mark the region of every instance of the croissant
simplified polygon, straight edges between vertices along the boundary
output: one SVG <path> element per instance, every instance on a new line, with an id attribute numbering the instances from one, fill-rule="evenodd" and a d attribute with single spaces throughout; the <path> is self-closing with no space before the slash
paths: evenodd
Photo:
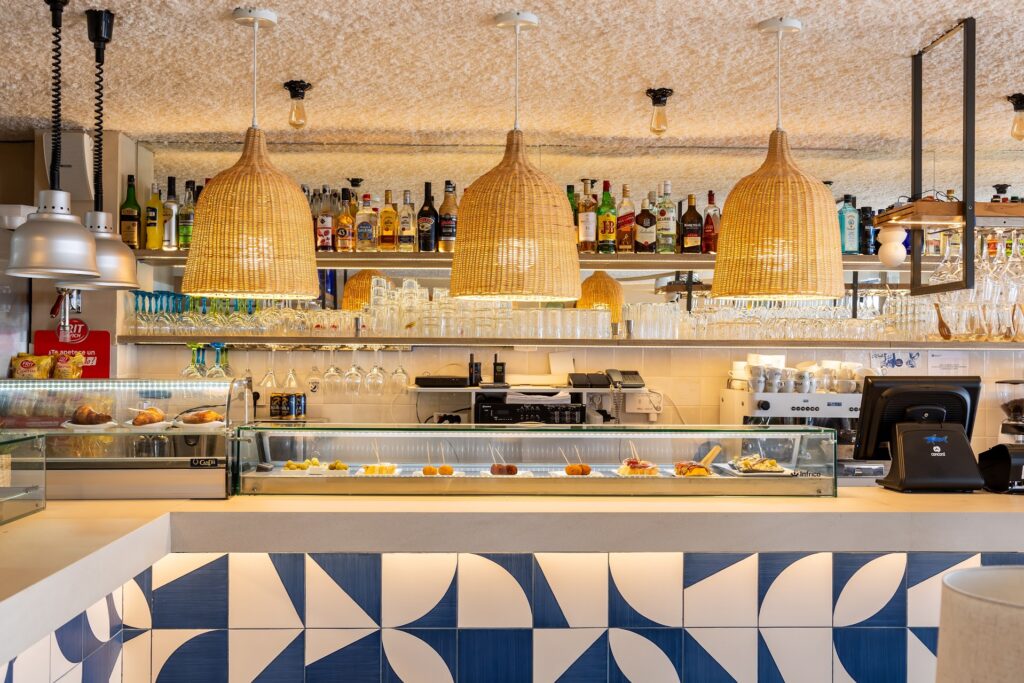
<path id="1" fill-rule="evenodd" d="M 206 424 L 211 422 L 220 421 L 224 419 L 222 415 L 212 410 L 203 410 L 185 414 L 181 418 L 181 422 L 187 424 Z"/>
<path id="2" fill-rule="evenodd" d="M 131 422 L 135 426 L 143 426 L 163 422 L 165 419 L 165 415 L 163 411 L 155 407 L 150 407 L 138 413 Z"/>
<path id="3" fill-rule="evenodd" d="M 71 419 L 71 424 L 86 425 L 95 425 L 104 424 L 112 421 L 111 415 L 96 412 L 90 405 L 86 404 L 76 409 Z"/>

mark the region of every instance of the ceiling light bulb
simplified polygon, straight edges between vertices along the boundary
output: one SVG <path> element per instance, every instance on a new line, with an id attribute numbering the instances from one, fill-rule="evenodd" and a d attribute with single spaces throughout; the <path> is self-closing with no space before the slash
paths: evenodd
<path id="1" fill-rule="evenodd" d="M 668 123 L 666 110 L 667 98 L 673 94 L 673 90 L 668 88 L 653 88 L 647 90 L 646 94 L 651 100 L 653 109 L 650 124 L 650 131 L 657 136 L 663 135 L 668 129 Z"/>
<path id="2" fill-rule="evenodd" d="M 1005 98 L 1013 105 L 1014 113 L 1013 122 L 1011 128 L 1011 136 L 1018 141 L 1024 141 L 1024 93 L 1015 93 Z"/>
<path id="3" fill-rule="evenodd" d="M 303 100 L 297 99 L 292 99 L 291 104 L 288 122 L 290 126 L 296 129 L 302 129 L 306 124 L 306 113 Z"/>

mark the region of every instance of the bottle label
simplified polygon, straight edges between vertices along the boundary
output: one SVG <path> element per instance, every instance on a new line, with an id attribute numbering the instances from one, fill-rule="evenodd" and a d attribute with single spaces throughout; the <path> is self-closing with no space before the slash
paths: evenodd
<path id="1" fill-rule="evenodd" d="M 329 215 L 318 215 L 316 218 L 316 226 L 315 230 L 316 246 L 318 247 L 331 248 L 334 232 L 334 223 L 333 216 Z"/>
<path id="2" fill-rule="evenodd" d="M 641 223 L 637 223 L 636 236 L 636 243 L 645 247 L 650 247 L 656 243 L 657 236 L 656 223 L 652 221 L 648 226 Z"/>
<path id="3" fill-rule="evenodd" d="M 657 233 L 662 236 L 670 234 L 674 235 L 676 231 L 675 216 L 665 209 L 660 209 L 658 213 L 657 224 Z"/>
<path id="4" fill-rule="evenodd" d="M 178 226 L 178 246 L 182 249 L 186 249 L 190 247 L 191 243 L 194 221 L 194 217 L 190 215 L 186 216 L 179 215 Z"/>
<path id="5" fill-rule="evenodd" d="M 335 230 L 335 250 L 340 251 L 346 251 L 351 249 L 353 245 L 354 235 L 354 231 L 350 223 L 344 222 L 340 222 Z"/>
<path id="6" fill-rule="evenodd" d="M 123 241 L 130 246 L 134 248 L 138 248 L 139 232 L 140 225 L 138 211 L 131 209 L 124 209 L 120 212 L 119 219 L 119 231 Z"/>
<path id="7" fill-rule="evenodd" d="M 614 243 L 616 234 L 617 224 L 616 215 L 610 214 L 601 214 L 598 218 L 597 232 L 599 242 Z"/>
<path id="8" fill-rule="evenodd" d="M 701 242 L 701 238 L 700 233 L 688 232 L 684 234 L 683 243 L 683 249 L 699 249 Z"/>
<path id="9" fill-rule="evenodd" d="M 356 227 L 357 240 L 361 242 L 372 242 L 374 239 L 374 227 L 372 222 L 368 221 L 361 221 Z"/>
<path id="10" fill-rule="evenodd" d="M 579 229 L 578 236 L 579 242 L 595 242 L 597 239 L 597 218 L 596 213 L 590 212 L 579 213 Z"/>
<path id="11" fill-rule="evenodd" d="M 456 237 L 457 223 L 457 215 L 447 214 L 442 214 L 439 218 L 439 239 L 442 241 L 455 241 Z"/>
<path id="12" fill-rule="evenodd" d="M 859 242 L 857 230 L 858 216 L 851 212 L 844 214 L 843 222 L 842 243 L 843 252 L 856 252 L 859 248 Z"/>
<path id="13" fill-rule="evenodd" d="M 398 241 L 399 245 L 411 246 L 415 244 L 416 238 L 416 229 L 413 217 L 409 215 L 404 215 L 400 217 L 400 221 Z"/>
<path id="14" fill-rule="evenodd" d="M 382 239 L 386 237 L 393 237 L 396 233 L 396 229 L 397 225 L 395 217 L 389 212 L 388 214 L 381 216 L 380 229 Z"/>
<path id="15" fill-rule="evenodd" d="M 426 237 L 433 238 L 434 228 L 434 218 L 427 216 L 429 217 L 421 217 L 417 219 L 418 230 L 421 237 Z"/>

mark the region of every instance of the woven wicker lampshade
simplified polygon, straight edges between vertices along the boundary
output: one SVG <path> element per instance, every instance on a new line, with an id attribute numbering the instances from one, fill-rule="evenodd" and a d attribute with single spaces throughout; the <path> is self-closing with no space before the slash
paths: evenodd
<path id="1" fill-rule="evenodd" d="M 361 311 L 370 303 L 371 285 L 373 277 L 384 277 L 384 273 L 375 269 L 361 270 L 345 282 L 342 297 L 342 310 Z"/>
<path id="2" fill-rule="evenodd" d="M 621 315 L 624 298 L 621 284 L 604 271 L 596 271 L 581 283 L 581 296 L 576 305 L 577 308 L 590 309 L 603 305 L 611 311 L 611 323 L 621 323 Z"/>
<path id="3" fill-rule="evenodd" d="M 726 298 L 769 299 L 817 299 L 842 298 L 844 291 L 839 225 L 834 199 L 824 184 L 800 170 L 793 160 L 786 133 L 778 129 L 771 134 L 767 158 L 758 170 L 740 180 L 730 193 L 724 205 L 711 296 Z"/>
<path id="4" fill-rule="evenodd" d="M 551 178 L 532 165 L 527 159 L 522 130 L 515 129 L 508 133 L 504 158 L 496 167 L 476 180 L 466 189 L 459 210 L 459 234 L 451 272 L 451 296 L 464 298 L 523 301 L 576 301 L 580 295 L 579 262 L 571 208 L 564 193 Z"/>
<path id="5" fill-rule="evenodd" d="M 195 296 L 265 299 L 312 299 L 318 297 L 319 290 L 309 208 L 302 190 L 286 175 L 275 168 L 269 160 L 264 132 L 257 128 L 248 128 L 242 156 L 234 166 L 216 175 L 205 187 L 196 208 L 192 242 L 188 255 L 182 287 L 182 292 Z"/>

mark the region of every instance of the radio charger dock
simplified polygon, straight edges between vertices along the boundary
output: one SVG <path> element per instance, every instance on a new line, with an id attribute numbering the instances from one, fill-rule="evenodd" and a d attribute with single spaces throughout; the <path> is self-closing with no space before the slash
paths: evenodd
<path id="1" fill-rule="evenodd" d="M 964 428 L 961 424 L 899 423 L 893 427 L 893 437 L 890 447 L 892 462 L 889 472 L 886 477 L 877 480 L 878 484 L 888 489 L 904 492 L 967 492 L 982 489 L 984 483 Z"/>

